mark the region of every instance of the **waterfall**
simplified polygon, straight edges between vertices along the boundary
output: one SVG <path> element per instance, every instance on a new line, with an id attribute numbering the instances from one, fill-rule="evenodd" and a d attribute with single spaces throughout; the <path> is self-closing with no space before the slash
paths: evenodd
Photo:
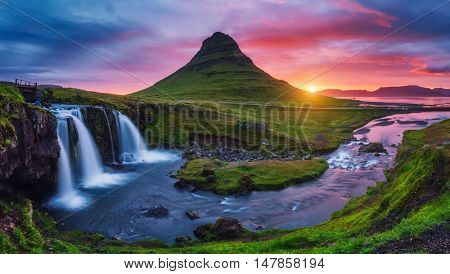
<path id="1" fill-rule="evenodd" d="M 56 105 L 49 109 L 56 115 L 58 122 L 57 130 L 58 142 L 61 150 L 58 162 L 58 194 L 49 202 L 52 206 L 70 209 L 78 208 L 84 205 L 88 200 L 87 194 L 83 194 L 84 188 L 102 188 L 123 183 L 135 175 L 121 171 L 119 173 L 111 168 L 106 171 L 101 159 L 98 148 L 91 133 L 85 124 L 87 118 L 83 116 L 82 106 Z M 148 150 L 144 140 L 137 128 L 128 117 L 117 111 L 113 111 L 114 116 L 118 135 L 120 156 L 116 157 L 114 149 L 111 124 L 104 109 L 107 126 L 109 131 L 112 153 L 114 159 L 119 159 L 128 164 L 133 162 L 142 163 L 150 163 L 158 161 L 164 161 L 176 159 L 176 155 L 169 153 Z M 73 132 L 69 130 L 69 118 L 76 128 Z M 73 138 L 72 134 L 77 134 L 77 138 Z M 76 147 L 76 151 L 72 150 Z"/>
<path id="2" fill-rule="evenodd" d="M 121 160 L 125 162 L 132 162 L 140 160 L 141 156 L 147 149 L 144 141 L 137 128 L 130 119 L 126 116 L 119 112 L 118 114 L 120 142 Z"/>
<path id="3" fill-rule="evenodd" d="M 60 147 L 60 156 L 58 160 L 58 193 L 51 203 L 56 206 L 70 208 L 77 208 L 83 205 L 86 201 L 86 199 L 78 193 L 74 186 L 74 179 L 71 166 L 70 165 L 70 148 L 69 133 L 67 121 L 67 117 L 63 118 L 59 118 L 57 126 L 57 137 L 58 143 Z"/>
<path id="4" fill-rule="evenodd" d="M 72 116 L 73 121 L 78 132 L 78 139 L 79 137 L 78 147 L 81 170 L 81 178 L 85 183 L 87 185 L 97 177 L 104 173 L 103 167 L 99 153 L 96 145 L 90 133 L 82 121 L 76 116 Z"/>
<path id="5" fill-rule="evenodd" d="M 125 115 L 117 111 L 115 112 L 116 120 L 118 123 L 118 134 L 120 142 L 120 160 L 126 163 L 140 162 L 151 163 L 161 161 L 173 160 L 177 157 L 172 154 L 161 152 L 154 150 L 148 150 L 146 143 L 143 138 L 138 129 L 132 121 Z"/>

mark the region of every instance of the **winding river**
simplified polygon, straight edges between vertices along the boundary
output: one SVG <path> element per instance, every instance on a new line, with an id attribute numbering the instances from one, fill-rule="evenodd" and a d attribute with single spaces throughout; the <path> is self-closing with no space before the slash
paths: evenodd
<path id="1" fill-rule="evenodd" d="M 318 179 L 304 184 L 292 186 L 280 191 L 269 191 L 255 192 L 243 197 L 225 197 L 202 191 L 192 192 L 172 187 L 176 180 L 169 177 L 186 162 L 179 156 L 177 151 L 148 151 L 159 156 L 161 161 L 140 161 L 126 164 L 122 170 L 104 170 L 111 176 L 118 176 L 122 180 L 108 187 L 86 187 L 78 184 L 77 193 L 82 192 L 86 203 L 76 208 L 66 208 L 51 206 L 53 214 L 61 223 L 63 229 L 74 230 L 92 231 L 130 241 L 152 238 L 161 239 L 171 242 L 178 236 L 193 236 L 192 232 L 199 224 L 212 223 L 220 216 L 236 217 L 248 228 L 253 230 L 274 228 L 291 229 L 319 224 L 327 220 L 332 213 L 342 208 L 353 197 L 363 195 L 369 186 L 373 186 L 377 182 L 385 179 L 383 170 L 392 166 L 396 151 L 396 146 L 400 143 L 405 130 L 421 129 L 434 123 L 450 117 L 450 112 L 420 112 L 422 113 L 398 114 L 374 120 L 354 132 L 355 140 L 342 145 L 335 151 L 325 157 L 331 167 Z M 358 153 L 360 145 L 368 142 L 382 142 L 389 154 Z M 153 218 L 144 216 L 143 210 L 160 205 L 168 209 L 169 213 L 168 218 Z M 190 220 L 185 213 L 186 209 L 194 209 L 200 213 L 201 219 Z"/>

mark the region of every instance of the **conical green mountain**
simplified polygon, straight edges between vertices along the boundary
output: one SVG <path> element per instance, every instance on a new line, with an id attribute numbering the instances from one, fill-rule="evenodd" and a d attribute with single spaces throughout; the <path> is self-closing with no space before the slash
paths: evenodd
<path id="1" fill-rule="evenodd" d="M 224 33 L 216 32 L 210 37 L 204 40 L 201 48 L 190 62 L 172 74 L 148 88 L 132 94 L 131 96 L 140 98 L 149 97 L 173 100 L 238 101 L 255 102 L 260 103 L 273 102 L 309 103 L 315 105 L 344 105 L 346 101 L 313 94 L 300 90 L 281 80 L 276 79 L 256 66 L 251 59 L 242 52 L 234 39 Z"/>

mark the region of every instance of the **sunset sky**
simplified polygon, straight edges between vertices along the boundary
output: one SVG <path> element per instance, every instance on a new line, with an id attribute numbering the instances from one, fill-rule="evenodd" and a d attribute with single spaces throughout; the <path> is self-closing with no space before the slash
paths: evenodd
<path id="1" fill-rule="evenodd" d="M 17 78 L 105 92 L 128 93 L 145 88 L 168 75 L 188 62 L 199 49 L 203 40 L 217 31 L 228 33 L 238 42 L 243 52 L 253 59 L 258 66 L 277 78 L 285 80 L 298 87 L 305 89 L 324 89 L 329 88 L 374 90 L 381 86 L 415 85 L 450 88 L 450 1 L 440 0 L 380 0 L 374 1 L 358 0 L 315 0 L 311 1 L 289 0 L 202 1 L 196 0 L 160 1 L 116 0 L 100 1 L 78 0 L 43 0 L 39 1 L 21 0 L 0 0 L 0 80 L 13 80 Z M 395 33 L 342 64 L 326 71 L 332 66 L 362 50 L 391 32 Z M 445 2 L 447 4 L 400 30 L 406 24 Z M 319 75 L 318 78 L 302 86 L 304 82 Z"/>

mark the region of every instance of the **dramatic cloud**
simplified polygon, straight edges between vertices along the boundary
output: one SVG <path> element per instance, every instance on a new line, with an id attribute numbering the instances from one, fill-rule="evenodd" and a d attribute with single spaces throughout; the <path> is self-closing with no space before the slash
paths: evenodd
<path id="1" fill-rule="evenodd" d="M 235 38 L 244 52 L 250 56 L 258 66 L 277 77 L 298 86 L 320 74 L 312 83 L 319 88 L 330 88 L 375 89 L 380 86 L 407 84 L 450 88 L 449 83 L 443 75 L 449 75 L 449 66 L 441 61 L 450 59 L 450 4 L 439 9 L 402 29 L 402 27 L 440 4 L 441 0 L 421 1 L 413 4 L 409 1 L 337 0 L 264 0 L 235 1 L 215 0 L 170 1 L 119 0 L 99 1 L 79 0 L 51 1 L 6 0 L 0 4 L 0 80 L 10 80 L 18 78 L 34 81 L 54 83 L 107 92 L 127 93 L 144 88 L 158 81 L 189 61 L 201 45 L 201 41 L 216 31 L 227 32 Z M 325 74 L 321 73 L 336 64 L 341 64 Z M 386 40 L 378 40 L 387 35 Z"/>
<path id="2" fill-rule="evenodd" d="M 421 73 L 439 75 L 443 75 L 450 74 L 450 64 L 446 64 L 448 65 L 436 66 L 428 66 L 428 65 L 419 69 L 415 70 L 416 71 Z"/>

